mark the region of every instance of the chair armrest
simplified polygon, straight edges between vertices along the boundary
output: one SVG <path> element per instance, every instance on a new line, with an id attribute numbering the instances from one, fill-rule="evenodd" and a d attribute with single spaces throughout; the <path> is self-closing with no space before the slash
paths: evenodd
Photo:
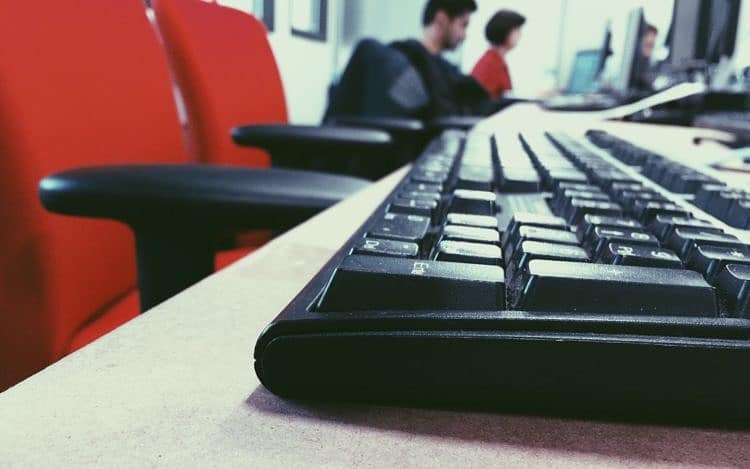
<path id="1" fill-rule="evenodd" d="M 70 170 L 46 177 L 40 182 L 40 197 L 45 208 L 58 213 L 97 218 L 115 219 L 130 224 L 156 223 L 187 226 L 196 225 L 218 228 L 253 229 L 282 229 L 299 223 L 342 200 L 368 185 L 367 181 L 350 177 L 311 172 L 277 169 L 255 169 L 221 166 L 193 165 L 127 165 L 95 167 Z"/>
<path id="2" fill-rule="evenodd" d="M 298 171 L 273 169 L 262 170 L 231 167 L 192 165 L 133 165 L 97 167 L 70 170 L 46 177 L 40 183 L 40 197 L 45 209 L 62 214 L 117 220 L 128 224 L 135 234 L 141 307 L 145 311 L 183 290 L 213 272 L 213 259 L 217 237 L 241 230 L 262 228 L 280 230 L 294 226 L 344 199 L 368 185 L 367 181 L 350 177 Z"/>
<path id="3" fill-rule="evenodd" d="M 400 166 L 415 160 L 422 152 L 430 140 L 435 136 L 431 129 L 427 129 L 425 125 L 421 120 L 396 117 L 353 116 L 338 116 L 329 120 L 329 124 L 348 126 L 378 129 L 389 133 L 393 140 L 393 166 Z"/>
<path id="4" fill-rule="evenodd" d="M 469 130 L 471 129 L 484 119 L 487 118 L 483 116 L 444 116 L 433 119 L 429 124 L 429 125 L 433 130 L 438 132 L 449 129 L 464 130 Z"/>
<path id="5" fill-rule="evenodd" d="M 392 143 L 391 137 L 384 131 L 349 127 L 325 126 L 273 125 L 253 125 L 234 128 L 231 135 L 235 143 L 244 146 L 258 147 L 267 150 L 270 154 L 318 155 L 323 154 L 327 156 L 344 157 L 351 156 L 351 152 L 363 152 L 382 151 L 388 149 Z"/>
<path id="6" fill-rule="evenodd" d="M 407 134 L 420 135 L 425 132 L 425 125 L 421 120 L 404 118 L 390 117 L 354 116 L 338 116 L 330 120 L 332 124 L 337 125 L 367 128 L 377 129 L 385 131 L 392 134 Z"/>

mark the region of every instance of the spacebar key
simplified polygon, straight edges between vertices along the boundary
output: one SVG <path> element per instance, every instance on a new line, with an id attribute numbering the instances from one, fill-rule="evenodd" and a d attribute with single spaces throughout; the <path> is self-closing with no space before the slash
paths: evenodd
<path id="1" fill-rule="evenodd" d="M 714 290 L 697 272 L 682 270 L 541 260 L 531 260 L 517 291 L 511 292 L 514 307 L 521 310 L 540 312 L 565 312 L 657 316 L 717 316 L 717 305 Z"/>
<path id="2" fill-rule="evenodd" d="M 319 304 L 319 310 L 323 312 L 452 310 L 473 311 L 485 311 L 504 310 L 505 279 L 503 269 L 497 266 L 365 256 L 352 255 L 345 258 L 335 272 Z"/>

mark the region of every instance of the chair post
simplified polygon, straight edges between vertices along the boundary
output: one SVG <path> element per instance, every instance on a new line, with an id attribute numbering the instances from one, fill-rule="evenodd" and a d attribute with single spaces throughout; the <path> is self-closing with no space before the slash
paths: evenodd
<path id="1" fill-rule="evenodd" d="M 135 229 L 138 278 L 142 313 L 186 289 L 214 272 L 214 254 L 213 237 L 205 233 L 197 232 L 188 228 L 181 230 L 170 229 L 162 230 L 151 228 L 147 229 Z"/>

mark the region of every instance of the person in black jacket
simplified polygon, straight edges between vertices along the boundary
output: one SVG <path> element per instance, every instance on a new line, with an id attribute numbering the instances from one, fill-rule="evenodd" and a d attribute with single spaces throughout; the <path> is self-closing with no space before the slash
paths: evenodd
<path id="1" fill-rule="evenodd" d="M 471 14 L 477 10 L 476 0 L 429 0 L 424 10 L 423 19 L 424 33 L 420 41 L 415 39 L 391 43 L 391 46 L 405 55 L 420 74 L 427 88 L 430 99 L 428 115 L 434 117 L 449 115 L 484 115 L 494 110 L 493 103 L 485 89 L 472 77 L 464 74 L 455 66 L 440 56 L 443 52 L 455 49 L 464 41 Z"/>

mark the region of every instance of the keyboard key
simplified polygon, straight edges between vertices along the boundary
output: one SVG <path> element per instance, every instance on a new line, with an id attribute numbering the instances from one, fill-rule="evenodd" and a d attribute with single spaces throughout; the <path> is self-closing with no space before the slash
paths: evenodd
<path id="1" fill-rule="evenodd" d="M 707 210 L 712 199 L 721 192 L 726 189 L 726 185 L 722 184 L 706 184 L 701 187 L 697 192 L 695 196 L 694 203 L 697 207 Z"/>
<path id="2" fill-rule="evenodd" d="M 624 229 L 601 227 L 596 227 L 591 236 L 587 239 L 585 247 L 592 253 L 595 259 L 598 259 L 605 249 L 610 243 L 633 244 L 646 246 L 656 248 L 660 246 L 658 239 L 654 236 L 641 230 Z"/>
<path id="3" fill-rule="evenodd" d="M 575 170 L 551 170 L 548 174 L 549 186 L 554 189 L 557 189 L 561 184 L 566 183 L 583 184 L 589 182 L 588 177 L 582 172 Z"/>
<path id="4" fill-rule="evenodd" d="M 365 238 L 358 242 L 353 249 L 354 254 L 366 255 L 387 256 L 409 258 L 416 258 L 419 252 L 419 247 L 417 244 L 397 241 L 376 239 L 370 238 Z"/>
<path id="5" fill-rule="evenodd" d="M 437 192 L 413 191 L 402 191 L 399 196 L 400 198 L 428 201 L 440 202 L 441 198 L 441 194 Z"/>
<path id="6" fill-rule="evenodd" d="M 735 317 L 750 318 L 750 266 L 744 265 L 728 265 L 718 274 L 717 286 L 723 293 L 731 314 Z"/>
<path id="7" fill-rule="evenodd" d="M 632 219 L 621 217 L 615 217 L 595 215 L 586 215 L 578 226 L 577 229 L 577 236 L 580 242 L 583 242 L 587 240 L 593 235 L 594 229 L 598 227 L 607 228 L 612 228 L 638 230 L 642 230 L 642 225 L 638 222 Z"/>
<path id="8" fill-rule="evenodd" d="M 652 246 L 646 246 L 630 244 L 614 243 L 610 243 L 603 251 L 600 257 L 601 262 L 614 265 L 633 266 L 673 269 L 683 269 L 683 263 L 673 251 Z"/>
<path id="9" fill-rule="evenodd" d="M 516 248 L 524 241 L 533 241 L 578 246 L 578 240 L 574 233 L 569 231 L 524 225 L 517 230 L 516 234 L 509 237 L 503 247 L 503 251 L 506 259 L 511 259 Z"/>
<path id="10" fill-rule="evenodd" d="M 710 214 L 724 221 L 730 208 L 735 202 L 744 198 L 744 197 L 741 193 L 732 191 L 722 191 L 712 197 L 705 210 Z"/>
<path id="11" fill-rule="evenodd" d="M 635 201 L 665 202 L 669 201 L 661 194 L 648 190 L 646 191 L 633 192 L 627 191 L 623 191 L 617 201 L 627 210 L 631 212 L 634 208 Z"/>
<path id="12" fill-rule="evenodd" d="M 535 260 L 554 260 L 576 262 L 589 262 L 590 258 L 588 254 L 585 250 L 578 246 L 548 243 L 533 241 L 524 241 L 518 247 L 514 253 L 513 258 L 509 263 L 519 270 L 525 269 L 530 261 Z M 510 277 L 510 270 L 507 275 Z"/>
<path id="13" fill-rule="evenodd" d="M 698 245 L 692 252 L 687 262 L 688 267 L 703 274 L 708 281 L 712 283 L 717 275 L 729 264 L 739 264 L 750 265 L 750 250 L 746 247 L 742 248 L 705 245 Z"/>
<path id="14" fill-rule="evenodd" d="M 594 172 L 592 180 L 607 191 L 614 184 L 637 184 L 638 181 L 618 170 L 613 170 L 615 171 Z"/>
<path id="15" fill-rule="evenodd" d="M 492 167 L 487 168 L 471 167 L 462 167 L 459 172 L 457 182 L 457 188 L 460 189 L 482 191 L 486 191 L 488 192 L 493 190 L 494 176 L 494 172 Z"/>
<path id="16" fill-rule="evenodd" d="M 717 182 L 712 178 L 697 172 L 692 172 L 690 173 L 682 174 L 674 179 L 670 187 L 671 192 L 682 194 L 694 194 L 704 185 Z"/>
<path id="17" fill-rule="evenodd" d="M 608 202 L 593 201 L 582 199 L 574 199 L 568 204 L 568 208 L 564 216 L 570 225 L 576 225 L 588 214 L 607 216 L 618 217 L 622 215 L 622 208 L 619 204 Z"/>
<path id="18" fill-rule="evenodd" d="M 524 212 L 516 212 L 507 227 L 502 238 L 502 245 L 506 244 L 509 238 L 514 238 L 517 242 L 519 229 L 523 226 L 534 226 L 552 229 L 567 230 L 568 226 L 564 219 L 557 217 Z"/>
<path id="19" fill-rule="evenodd" d="M 447 216 L 447 223 L 452 225 L 469 226 L 480 228 L 498 229 L 498 223 L 497 218 L 490 216 L 484 216 L 455 213 L 449 213 Z"/>
<path id="20" fill-rule="evenodd" d="M 417 191 L 424 192 L 443 193 L 443 186 L 438 184 L 413 183 L 407 183 L 403 188 L 404 191 Z"/>
<path id="21" fill-rule="evenodd" d="M 502 267 L 451 262 L 409 260 L 404 259 L 356 255 L 346 257 L 336 270 L 318 308 L 323 312 L 378 311 L 408 311 L 431 310 L 483 311 L 504 310 L 505 277 Z"/>
<path id="22" fill-rule="evenodd" d="M 416 183 L 422 183 L 427 184 L 444 186 L 448 178 L 448 174 L 441 172 L 428 171 L 420 170 L 415 170 L 410 176 L 412 181 Z"/>
<path id="23" fill-rule="evenodd" d="M 555 201 L 555 211 L 560 214 L 565 214 L 572 200 L 577 199 L 594 201 L 609 202 L 611 201 L 609 196 L 601 192 L 583 191 L 565 190 Z"/>
<path id="24" fill-rule="evenodd" d="M 485 243 L 494 244 L 496 245 L 500 243 L 500 237 L 498 231 L 493 229 L 462 226 L 448 225 L 444 228 L 443 235 L 443 239 L 453 241 L 463 241 Z"/>
<path id="25" fill-rule="evenodd" d="M 439 261 L 469 263 L 469 264 L 502 265 L 502 250 L 496 245 L 451 241 L 441 241 L 438 246 L 437 260 Z"/>
<path id="26" fill-rule="evenodd" d="M 672 233 L 675 228 L 696 228 L 709 232 L 724 233 L 721 229 L 716 227 L 710 222 L 700 219 L 669 215 L 657 215 L 654 219 L 648 226 L 649 230 L 657 236 L 661 241 L 666 240 Z"/>
<path id="27" fill-rule="evenodd" d="M 458 189 L 454 193 L 454 197 L 451 204 L 451 212 L 477 215 L 490 216 L 495 214 L 495 207 L 496 195 L 492 192 L 474 191 Z"/>
<path id="28" fill-rule="evenodd" d="M 512 308 L 540 312 L 567 312 L 636 315 L 684 316 L 717 316 L 717 306 L 713 288 L 698 273 L 685 270 L 663 269 L 540 260 L 530 262 L 519 291 L 512 291 Z"/>
<path id="29" fill-rule="evenodd" d="M 370 237 L 394 240 L 412 242 L 417 244 L 421 244 L 427 234 L 430 224 L 430 219 L 422 216 L 388 213 L 383 219 L 375 224 L 369 233 Z"/>
<path id="30" fill-rule="evenodd" d="M 438 202 L 427 200 L 420 200 L 397 197 L 390 206 L 390 211 L 395 213 L 417 215 L 432 218 L 436 213 L 438 206 Z"/>
<path id="31" fill-rule="evenodd" d="M 537 172 L 532 167 L 524 168 L 515 168 L 503 167 L 501 173 L 501 178 L 499 191 L 503 193 L 535 193 L 541 191 L 541 181 Z"/>
<path id="32" fill-rule="evenodd" d="M 565 182 L 559 184 L 556 189 L 556 195 L 559 196 L 563 192 L 567 190 L 581 191 L 598 192 L 602 192 L 598 186 L 590 184 L 572 183 Z"/>
<path id="33" fill-rule="evenodd" d="M 673 203 L 665 203 L 645 201 L 636 201 L 633 205 L 632 212 L 636 218 L 640 220 L 643 224 L 648 224 L 655 219 L 656 216 L 661 215 L 666 215 L 677 216 L 686 218 L 690 218 L 692 214 L 680 206 Z"/>
<path id="34" fill-rule="evenodd" d="M 683 259 L 688 259 L 695 248 L 699 245 L 707 245 L 743 249 L 745 246 L 738 238 L 730 234 L 720 233 L 700 229 L 684 228 L 676 228 L 668 238 L 666 244 L 678 254 Z"/>
<path id="35" fill-rule="evenodd" d="M 619 198 L 625 192 L 636 192 L 644 190 L 644 186 L 640 183 L 613 183 L 610 187 L 610 192 L 614 197 Z"/>
<path id="36" fill-rule="evenodd" d="M 730 208 L 724 221 L 731 226 L 742 229 L 750 229 L 750 200 L 737 200 Z"/>

